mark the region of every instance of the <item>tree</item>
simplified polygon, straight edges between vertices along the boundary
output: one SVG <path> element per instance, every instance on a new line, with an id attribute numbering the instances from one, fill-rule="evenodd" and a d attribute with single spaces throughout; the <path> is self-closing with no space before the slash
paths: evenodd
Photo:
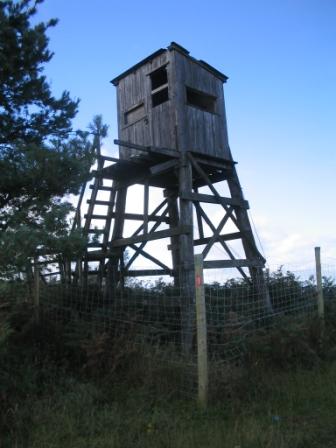
<path id="1" fill-rule="evenodd" d="M 50 61 L 53 55 L 48 48 L 47 30 L 56 25 L 57 20 L 53 19 L 46 23 L 32 24 L 32 17 L 37 13 L 37 5 L 44 0 L 6 0 L 0 2 L 0 274 L 4 274 L 10 269 L 20 269 L 27 262 L 27 258 L 41 252 L 81 250 L 83 242 L 78 233 L 69 234 L 68 214 L 72 209 L 71 204 L 63 199 L 68 195 L 78 193 L 80 187 L 87 178 L 94 158 L 93 144 L 89 132 L 78 131 L 73 132 L 72 121 L 77 112 L 79 101 L 71 99 L 69 92 L 64 91 L 60 98 L 54 98 L 44 72 L 44 65 Z M 100 122 L 101 128 L 106 135 L 106 127 Z"/>

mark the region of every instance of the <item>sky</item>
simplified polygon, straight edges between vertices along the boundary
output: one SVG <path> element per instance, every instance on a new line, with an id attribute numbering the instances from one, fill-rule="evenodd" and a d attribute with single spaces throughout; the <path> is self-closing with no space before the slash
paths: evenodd
<path id="1" fill-rule="evenodd" d="M 117 123 L 115 89 L 110 80 L 151 53 L 175 41 L 188 49 L 195 58 L 205 60 L 230 78 L 224 88 L 230 145 L 244 193 L 250 205 L 250 215 L 256 230 L 256 237 L 270 266 L 288 264 L 303 268 L 314 260 L 314 246 L 321 246 L 323 262 L 336 264 L 336 210 L 334 206 L 336 167 L 336 2 L 332 0 L 252 0 L 192 0 L 149 1 L 79 0 L 47 0 L 40 6 L 36 19 L 43 21 L 53 17 L 60 19 L 58 25 L 49 31 L 51 49 L 56 54 L 44 70 L 55 94 L 68 89 L 72 96 L 81 99 L 79 112 L 73 124 L 78 128 L 85 128 L 95 114 L 102 114 L 105 122 L 109 125 L 109 139 L 105 141 L 104 152 L 109 155 L 118 154 L 112 140 L 117 137 Z"/>

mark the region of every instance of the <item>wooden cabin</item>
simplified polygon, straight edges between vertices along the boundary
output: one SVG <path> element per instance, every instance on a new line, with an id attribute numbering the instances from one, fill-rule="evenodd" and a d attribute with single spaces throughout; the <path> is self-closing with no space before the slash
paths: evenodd
<path id="1" fill-rule="evenodd" d="M 191 57 L 188 51 L 176 43 L 172 43 L 167 49 L 160 49 L 115 78 L 111 81 L 117 88 L 118 126 L 119 139 L 140 145 L 174 149 L 182 152 L 187 151 L 192 151 L 221 158 L 231 159 L 230 151 L 228 146 L 223 87 L 227 77 L 205 62 Z M 128 148 L 120 146 L 120 158 L 127 159 L 140 153 Z"/>

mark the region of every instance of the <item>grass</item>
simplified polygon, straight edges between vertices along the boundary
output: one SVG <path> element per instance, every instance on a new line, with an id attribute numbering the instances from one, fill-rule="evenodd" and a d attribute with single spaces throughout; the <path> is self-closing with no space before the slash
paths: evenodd
<path id="1" fill-rule="evenodd" d="M 223 392 L 207 410 L 201 410 L 193 400 L 173 398 L 167 394 L 159 398 L 146 387 L 137 385 L 133 387 L 127 383 L 87 378 L 60 369 L 55 365 L 47 364 L 33 367 L 24 366 L 26 373 L 17 378 L 21 383 L 21 388 L 26 387 L 8 409 L 1 439 L 0 447 L 59 448 L 63 447 L 80 448 L 129 448 L 145 447 L 154 448 L 199 448 L 203 447 L 264 448 L 336 447 L 336 363 L 330 363 L 317 369 L 280 372 L 259 370 L 247 372 L 234 381 L 232 395 Z"/>
<path id="2" fill-rule="evenodd" d="M 21 311 L 3 322 L 0 349 L 0 448 L 141 448 L 224 448 L 327 448 L 336 446 L 336 405 L 335 318 L 328 319 L 322 343 L 318 326 L 303 321 L 291 327 L 286 323 L 268 334 L 252 339 L 246 362 L 222 370 L 215 382 L 217 387 L 212 389 L 212 401 L 206 410 L 202 410 L 194 400 L 177 393 L 189 375 L 194 375 L 189 367 L 168 370 L 167 364 L 157 365 L 153 358 L 151 366 L 127 339 L 114 339 L 104 334 L 83 343 L 80 330 L 63 328 L 53 328 L 49 325 L 27 324 L 28 310 Z"/>
<path id="3" fill-rule="evenodd" d="M 3 439 L 1 446 L 43 448 L 69 447 L 76 448 L 100 448 L 107 447 L 116 448 L 139 447 L 167 448 L 230 447 L 234 448 L 335 447 L 336 435 L 336 418 L 335 414 L 336 400 L 336 364 L 318 371 L 287 373 L 260 377 L 255 389 L 250 383 L 250 394 L 236 402 L 220 396 L 217 404 L 202 412 L 193 401 L 154 399 L 144 390 L 119 388 L 110 384 L 109 391 L 95 384 L 68 377 L 51 392 L 27 401 L 24 405 L 12 410 L 12 419 L 16 430 Z"/>

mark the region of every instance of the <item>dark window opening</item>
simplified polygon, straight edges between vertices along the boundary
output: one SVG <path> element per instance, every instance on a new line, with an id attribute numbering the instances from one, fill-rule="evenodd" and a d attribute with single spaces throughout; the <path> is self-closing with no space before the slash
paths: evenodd
<path id="1" fill-rule="evenodd" d="M 150 74 L 151 82 L 151 89 L 154 90 L 168 83 L 168 79 L 166 67 L 163 67 Z"/>
<path id="2" fill-rule="evenodd" d="M 188 87 L 186 87 L 186 92 L 187 104 L 198 108 L 211 113 L 215 113 L 216 111 L 216 97 L 207 94 L 202 92 L 197 91 Z"/>
<path id="3" fill-rule="evenodd" d="M 165 88 L 157 92 L 152 95 L 152 106 L 154 107 L 159 105 L 169 100 L 168 89 L 168 87 Z"/>

